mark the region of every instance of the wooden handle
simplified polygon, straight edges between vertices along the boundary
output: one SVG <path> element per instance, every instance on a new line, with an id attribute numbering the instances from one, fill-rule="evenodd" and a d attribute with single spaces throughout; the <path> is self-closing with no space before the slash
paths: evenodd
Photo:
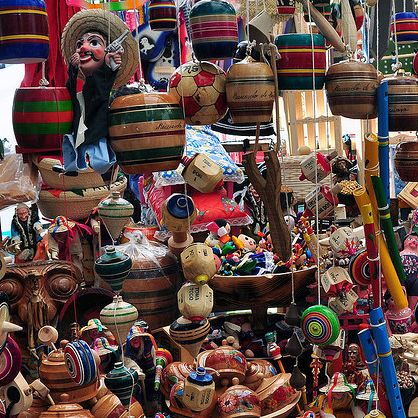
<path id="1" fill-rule="evenodd" d="M 308 13 L 308 2 L 311 16 L 321 33 L 332 45 L 337 51 L 342 52 L 346 52 L 346 47 L 338 34 L 328 21 L 325 18 L 308 0 L 299 0 L 303 5 L 305 13 Z"/>

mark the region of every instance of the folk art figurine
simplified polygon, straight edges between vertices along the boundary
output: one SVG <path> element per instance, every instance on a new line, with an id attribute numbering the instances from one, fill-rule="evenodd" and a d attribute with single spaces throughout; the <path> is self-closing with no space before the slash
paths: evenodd
<path id="1" fill-rule="evenodd" d="M 90 228 L 88 226 L 71 221 L 62 216 L 58 216 L 48 229 L 48 249 L 51 259 L 56 260 L 70 261 L 82 271 L 83 271 L 82 261 L 83 257 L 83 250 L 80 238 L 81 234 L 85 234 L 89 235 L 92 233 Z"/>
<path id="2" fill-rule="evenodd" d="M 35 203 L 30 207 L 23 203 L 17 205 L 11 224 L 11 233 L 12 237 L 7 247 L 15 254 L 15 263 L 21 263 L 39 259 L 47 259 L 46 254 L 42 255 L 44 247 L 42 243 L 42 236 L 43 228 L 39 218 L 37 205 Z"/>
<path id="3" fill-rule="evenodd" d="M 72 133 L 64 135 L 62 146 L 64 161 L 64 166 L 55 167 L 55 171 L 75 174 L 91 168 L 101 174 L 107 172 L 116 161 L 115 154 L 107 143 L 108 129 L 108 123 L 107 118 L 110 92 L 113 88 L 127 83 L 135 71 L 138 64 L 138 49 L 134 39 L 125 23 L 118 17 L 107 11 L 98 9 L 80 11 L 71 18 L 64 29 L 61 42 L 64 58 L 68 65 L 68 76 L 67 87 L 70 93 L 74 110 L 74 117 L 72 127 Z M 81 92 L 77 92 L 77 77 L 85 81 Z"/>

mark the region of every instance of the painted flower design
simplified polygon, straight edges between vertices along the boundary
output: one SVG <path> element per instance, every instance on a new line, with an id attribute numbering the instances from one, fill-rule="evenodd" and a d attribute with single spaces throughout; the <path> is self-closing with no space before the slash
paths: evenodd
<path id="1" fill-rule="evenodd" d="M 219 403 L 220 409 L 224 412 L 229 412 L 233 410 L 234 410 L 238 403 L 238 399 L 235 395 L 231 394 L 226 394 L 220 399 Z"/>
<path id="2" fill-rule="evenodd" d="M 286 389 L 283 387 L 278 387 L 274 393 L 273 398 L 273 399 L 277 401 L 278 402 L 282 402 L 286 401 L 288 395 Z"/>

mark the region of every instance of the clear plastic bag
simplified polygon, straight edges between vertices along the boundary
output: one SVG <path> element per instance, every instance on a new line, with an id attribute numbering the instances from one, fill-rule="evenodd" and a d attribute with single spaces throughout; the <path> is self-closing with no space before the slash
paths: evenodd
<path id="1" fill-rule="evenodd" d="M 27 164 L 23 163 L 22 155 L 18 154 L 8 154 L 10 155 L 5 155 L 3 160 L 0 160 L 0 209 L 19 203 L 33 201 L 37 201 L 39 190 L 38 174 L 31 173 L 31 167 Z"/>

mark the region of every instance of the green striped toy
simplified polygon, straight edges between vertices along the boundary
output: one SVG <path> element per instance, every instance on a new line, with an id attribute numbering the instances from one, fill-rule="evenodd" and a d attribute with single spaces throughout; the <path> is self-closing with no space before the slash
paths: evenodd
<path id="1" fill-rule="evenodd" d="M 100 312 L 100 320 L 103 325 L 107 326 L 114 336 L 117 338 L 118 342 L 123 342 L 128 334 L 131 327 L 138 318 L 138 311 L 131 303 L 124 302 L 121 296 L 114 296 L 113 302 L 105 306 Z"/>
<path id="2" fill-rule="evenodd" d="M 129 221 L 134 211 L 133 205 L 128 201 L 120 197 L 120 193 L 114 190 L 109 197 L 99 203 L 98 208 L 98 213 L 101 219 L 104 223 L 113 240 L 117 240 L 123 228 Z"/>
<path id="3" fill-rule="evenodd" d="M 118 163 L 123 171 L 127 174 L 140 174 L 150 172 L 176 169 L 180 162 L 185 144 L 185 124 L 183 110 L 174 97 L 168 93 L 159 93 L 155 92 L 122 96 L 115 99 L 111 106 L 109 134 L 111 146 L 115 152 Z"/>
<path id="4" fill-rule="evenodd" d="M 73 110 L 70 95 L 66 87 L 39 87 L 35 88 L 29 87 L 27 88 L 20 88 L 16 90 L 13 105 L 13 128 L 17 143 L 21 147 L 25 148 L 48 149 L 60 149 L 62 141 L 63 135 L 71 132 L 73 117 Z"/>

